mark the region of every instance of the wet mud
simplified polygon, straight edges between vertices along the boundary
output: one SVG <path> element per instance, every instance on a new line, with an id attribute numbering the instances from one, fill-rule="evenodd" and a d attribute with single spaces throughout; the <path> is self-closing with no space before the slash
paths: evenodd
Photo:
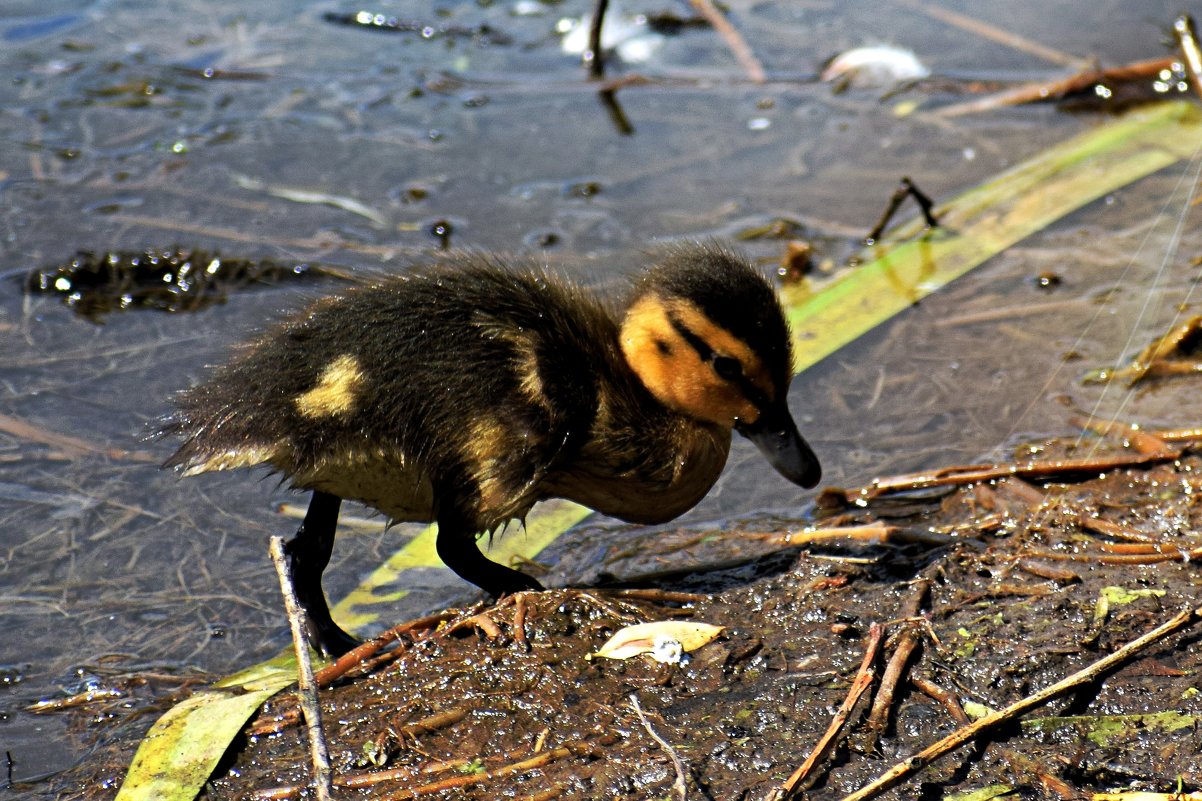
<path id="1" fill-rule="evenodd" d="M 664 531 L 606 554 L 604 575 L 643 576 L 640 590 L 570 589 L 527 594 L 435 616 L 406 631 L 397 643 L 325 687 L 320 694 L 337 795 L 344 798 L 491 798 L 650 799 L 673 797 L 673 785 L 682 781 L 690 798 L 761 799 L 770 797 L 813 750 L 861 670 L 867 641 L 879 630 L 884 645 L 868 666 L 873 678 L 831 751 L 805 780 L 807 798 L 841 798 L 975 717 L 1005 707 L 1111 653 L 1181 611 L 1202 606 L 1202 582 L 1190 557 L 1202 552 L 1201 457 L 1174 443 L 1144 466 L 1034 481 L 1017 478 L 883 495 L 849 492 L 850 505 L 830 504 L 820 520 L 740 519 L 723 528 Z M 1198 636 L 1189 627 L 1009 725 L 991 730 L 918 773 L 898 791 L 910 797 L 994 788 L 994 794 L 1071 798 L 1109 789 L 1164 791 L 1202 783 Z M 308 798 L 309 754 L 294 695 L 286 690 L 264 705 L 205 790 L 205 798 Z M 91 760 L 57 782 L 67 797 L 112 797 L 154 704 L 128 690 L 89 708 L 94 733 L 101 745 Z M 644 656 L 616 660 L 593 656 L 609 637 L 629 624 L 654 620 L 697 620 L 725 628 L 720 637 L 672 664 Z M 1022 448 L 1015 463 L 1121 459 L 1148 442 L 1087 436 Z M 822 538 L 794 547 L 807 524 Z"/>

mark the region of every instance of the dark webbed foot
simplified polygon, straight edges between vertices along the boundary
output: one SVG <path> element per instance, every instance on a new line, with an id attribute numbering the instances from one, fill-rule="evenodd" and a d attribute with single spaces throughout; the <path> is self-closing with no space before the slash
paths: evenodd
<path id="1" fill-rule="evenodd" d="M 332 657 L 339 657 L 358 645 L 360 641 L 346 632 L 333 621 L 321 583 L 322 574 L 329 561 L 332 551 L 341 501 L 339 497 L 315 490 L 305 518 L 295 536 L 285 546 L 285 552 L 290 556 L 294 587 L 301 607 L 305 610 L 307 638 L 311 646 L 321 654 Z"/>
<path id="2" fill-rule="evenodd" d="M 489 560 L 480 551 L 472 530 L 452 519 L 440 518 L 436 547 L 437 553 L 447 567 L 465 580 L 479 587 L 491 596 L 498 597 L 526 590 L 540 591 L 544 589 L 537 580 L 521 572 Z"/>

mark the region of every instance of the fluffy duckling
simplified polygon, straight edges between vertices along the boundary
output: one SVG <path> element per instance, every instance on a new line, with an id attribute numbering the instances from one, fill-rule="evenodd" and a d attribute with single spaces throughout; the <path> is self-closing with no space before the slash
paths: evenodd
<path id="1" fill-rule="evenodd" d="M 628 522 L 665 523 L 694 506 L 714 484 L 726 461 L 733 429 L 752 440 L 783 476 L 807 488 L 820 479 L 819 462 L 796 428 L 785 399 L 792 372 L 789 331 L 772 287 L 745 259 L 715 243 L 672 247 L 639 279 L 623 309 L 532 267 L 514 269 L 487 255 L 465 254 L 449 265 L 427 267 L 318 301 L 252 342 L 204 383 L 183 393 L 164 430 L 186 439 L 167 463 L 187 475 L 265 464 L 313 495 L 306 517 L 288 549 L 312 644 L 327 654 L 340 655 L 357 643 L 331 619 L 320 581 L 332 549 L 341 499 L 354 499 L 377 509 L 394 521 L 438 521 L 437 552 L 449 569 L 493 595 L 542 588 L 533 578 L 485 558 L 475 539 L 525 515 L 538 500 L 564 497 Z"/>

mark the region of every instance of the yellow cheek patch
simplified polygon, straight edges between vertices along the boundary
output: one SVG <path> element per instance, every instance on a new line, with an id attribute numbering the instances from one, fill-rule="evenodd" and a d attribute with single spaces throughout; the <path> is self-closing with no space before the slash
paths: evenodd
<path id="1" fill-rule="evenodd" d="M 758 417 L 758 410 L 737 389 L 715 375 L 712 368 L 680 334 L 669 318 L 669 308 L 674 315 L 678 310 L 653 295 L 637 300 L 627 313 L 620 334 L 621 346 L 627 362 L 649 391 L 664 405 L 698 419 L 730 427 L 737 420 L 752 422 Z M 721 350 L 741 360 L 744 354 L 755 359 L 754 366 L 762 372 L 762 367 L 746 345 L 701 315 L 708 333 L 719 332 L 723 345 L 738 344 L 738 350 Z M 698 332 L 680 315 L 681 322 L 712 345 L 716 341 Z M 694 307 L 684 304 L 699 316 Z"/>
<path id="2" fill-rule="evenodd" d="M 759 356 L 743 341 L 715 323 L 692 303 L 678 298 L 668 303 L 667 307 L 680 323 L 703 340 L 716 352 L 736 358 L 742 366 L 744 375 L 770 400 L 774 400 L 775 390 L 771 377 Z"/>
<path id="3" fill-rule="evenodd" d="M 298 410 L 302 416 L 312 419 L 345 415 L 352 411 L 365 377 L 357 358 L 349 354 L 344 354 L 332 361 L 323 371 L 315 387 L 297 397 L 295 401 Z"/>

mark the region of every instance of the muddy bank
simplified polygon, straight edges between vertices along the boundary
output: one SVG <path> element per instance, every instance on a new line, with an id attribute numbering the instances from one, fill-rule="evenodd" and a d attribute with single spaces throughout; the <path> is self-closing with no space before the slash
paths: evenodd
<path id="1" fill-rule="evenodd" d="M 723 530 L 677 530 L 614 557 L 609 566 L 625 575 L 650 573 L 668 551 L 688 575 L 660 576 L 660 588 L 625 594 L 619 590 L 558 590 L 437 616 L 403 633 L 398 644 L 336 680 L 320 693 L 337 790 L 341 797 L 660 799 L 683 781 L 689 798 L 762 799 L 779 786 L 811 752 L 854 682 L 875 626 L 885 634 L 870 689 L 851 712 L 848 727 L 808 780 L 812 798 L 840 798 L 971 719 L 1018 700 L 1088 665 L 1187 608 L 1202 607 L 1202 581 L 1189 558 L 1199 553 L 1200 457 L 1171 443 L 1148 465 L 1036 482 L 1015 478 L 878 497 L 827 510 L 820 525 L 852 534 L 794 547 L 801 521 L 744 519 Z M 1202 784 L 1198 632 L 1189 629 L 1141 652 L 1120 667 L 920 771 L 900 792 L 933 796 L 994 786 L 994 792 L 1069 798 L 1107 789 L 1172 791 L 1179 776 L 1187 790 Z M 309 756 L 294 697 L 286 691 L 265 705 L 205 791 L 214 798 L 308 798 Z M 672 665 L 641 656 L 619 661 L 592 656 L 610 636 L 629 624 L 650 620 L 696 620 L 725 627 L 719 638 Z M 73 797 L 112 797 L 149 713 L 105 731 L 94 757 L 57 783 Z M 1134 449 L 1091 438 L 1024 448 L 1022 460 L 1141 458 Z M 150 709 L 144 692 L 108 702 L 110 715 Z M 885 668 L 899 648 L 913 648 L 904 665 Z M 871 701 L 882 685 L 897 682 L 891 700 Z M 107 717 L 93 704 L 92 722 Z"/>

